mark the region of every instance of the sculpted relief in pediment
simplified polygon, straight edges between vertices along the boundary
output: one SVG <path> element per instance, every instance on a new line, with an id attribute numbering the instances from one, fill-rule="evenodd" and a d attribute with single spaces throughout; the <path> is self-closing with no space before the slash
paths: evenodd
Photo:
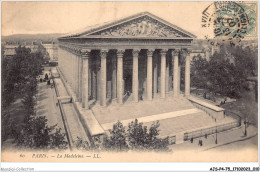
<path id="1" fill-rule="evenodd" d="M 174 37 L 172 38 L 179 37 L 185 37 L 185 35 L 184 35 L 170 27 L 159 22 L 155 20 L 147 18 L 143 18 L 141 19 L 135 20 L 121 25 L 115 26 L 106 30 L 101 31 L 94 34 L 93 35 L 110 36 L 121 37 L 119 36 L 140 37 Z"/>

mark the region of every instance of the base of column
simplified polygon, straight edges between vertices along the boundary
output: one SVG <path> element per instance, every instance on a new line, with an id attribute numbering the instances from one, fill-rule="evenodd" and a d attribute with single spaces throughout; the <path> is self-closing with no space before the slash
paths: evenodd
<path id="1" fill-rule="evenodd" d="M 89 106 L 84 106 L 86 105 L 82 104 L 82 108 L 88 110 L 89 108 Z"/>

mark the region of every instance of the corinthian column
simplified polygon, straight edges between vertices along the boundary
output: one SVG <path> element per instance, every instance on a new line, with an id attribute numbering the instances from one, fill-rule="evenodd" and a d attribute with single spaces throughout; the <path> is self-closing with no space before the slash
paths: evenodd
<path id="1" fill-rule="evenodd" d="M 165 98 L 165 88 L 166 90 L 165 82 L 166 84 L 165 78 L 166 72 L 165 74 L 166 70 L 166 54 L 168 50 L 167 49 L 163 49 L 162 51 L 161 49 L 161 98 Z"/>
<path id="2" fill-rule="evenodd" d="M 169 92 L 169 77 L 170 79 L 169 75 L 169 71 L 170 73 L 169 68 L 169 58 L 166 57 L 166 68 L 165 81 L 166 93 Z"/>
<path id="3" fill-rule="evenodd" d="M 90 54 L 90 50 L 85 50 L 83 53 L 82 58 L 83 62 L 82 71 L 83 84 L 82 82 L 82 107 L 87 109 L 89 108 L 88 99 L 88 76 L 89 62 L 88 62 Z"/>
<path id="4" fill-rule="evenodd" d="M 187 50 L 185 54 L 186 54 L 185 60 L 186 58 L 185 63 L 185 96 L 189 96 L 190 94 L 190 54 Z"/>
<path id="5" fill-rule="evenodd" d="M 179 54 L 179 50 L 175 50 L 172 52 L 173 62 L 173 90 L 175 98 L 177 95 L 178 97 L 179 92 L 178 87 L 178 75 L 179 77 L 178 72 L 179 71 L 178 68 L 179 60 L 178 62 L 179 56 L 178 58 Z"/>
<path id="6" fill-rule="evenodd" d="M 152 100 L 152 61 L 153 51 L 155 50 L 148 50 L 147 53 L 147 100 Z"/>
<path id="7" fill-rule="evenodd" d="M 153 86 L 154 84 L 153 91 L 154 95 L 158 94 L 157 93 L 158 87 L 157 88 L 158 78 L 158 55 L 156 55 L 154 61 L 154 70 L 153 74 L 154 72 L 153 78 L 154 76 L 153 83 L 154 81 Z"/>
<path id="8" fill-rule="evenodd" d="M 116 67 L 117 63 L 117 60 L 115 56 L 113 56 L 112 59 L 112 99 L 115 99 L 117 96 L 117 77 L 116 79 L 117 75 L 116 77 L 117 73 L 117 65 Z"/>
<path id="9" fill-rule="evenodd" d="M 124 50 L 117 50 L 117 99 L 119 104 L 123 104 L 123 58 Z"/>
<path id="10" fill-rule="evenodd" d="M 101 50 L 100 54 L 101 58 L 101 67 L 100 82 L 100 88 L 101 86 L 100 93 L 100 102 L 101 106 L 106 106 L 106 75 L 107 77 L 106 68 L 106 59 L 108 50 Z"/>
<path id="11" fill-rule="evenodd" d="M 140 50 L 133 50 L 133 69 L 132 73 L 133 71 L 132 76 L 132 88 L 133 100 L 134 102 L 138 102 L 138 82 L 139 84 L 138 77 L 138 57 Z"/>
<path id="12" fill-rule="evenodd" d="M 79 101 L 82 102 L 82 70 L 83 62 L 81 56 L 79 56 Z"/>

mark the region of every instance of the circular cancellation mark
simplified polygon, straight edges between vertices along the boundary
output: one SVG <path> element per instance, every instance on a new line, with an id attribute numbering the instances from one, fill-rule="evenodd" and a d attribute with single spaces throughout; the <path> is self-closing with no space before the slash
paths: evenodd
<path id="1" fill-rule="evenodd" d="M 252 10 L 253 10 L 251 6 L 246 4 L 247 3 L 238 3 L 230 1 L 226 2 L 222 1 L 223 2 L 215 2 L 209 5 L 202 13 L 202 28 L 206 28 L 211 29 L 213 28 L 214 32 L 214 38 L 219 38 L 225 40 L 231 40 L 235 39 L 240 41 L 252 31 L 252 27 L 255 27 L 255 23 L 252 22 L 256 21 L 256 13 L 255 16 L 251 14 Z M 209 36 L 205 36 L 206 40 Z M 249 11 L 251 13 L 248 15 Z M 246 11 L 245 9 L 246 6 Z"/>

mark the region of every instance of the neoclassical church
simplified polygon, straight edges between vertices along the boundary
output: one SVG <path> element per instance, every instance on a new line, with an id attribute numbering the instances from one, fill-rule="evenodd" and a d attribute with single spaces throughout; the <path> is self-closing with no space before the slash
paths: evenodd
<path id="1" fill-rule="evenodd" d="M 189 95 L 190 89 L 190 61 L 189 50 L 192 41 L 196 36 L 178 27 L 147 12 L 145 12 L 111 23 L 98 27 L 90 29 L 82 33 L 59 38 L 60 54 L 60 68 L 65 74 L 73 85 L 75 91 L 84 108 L 89 108 L 89 99 L 99 100 L 101 106 L 106 106 L 106 98 L 116 99 L 119 104 L 123 104 L 123 94 L 130 92 L 132 95 L 132 101 L 138 102 L 140 99 L 147 100 L 152 100 L 158 93 L 162 99 L 168 91 L 173 90 L 175 96 L 180 93 L 180 74 L 179 61 L 182 56 L 185 60 L 185 95 Z M 63 57 L 68 55 L 72 57 L 68 61 L 64 61 Z M 67 68 L 73 64 L 72 71 Z"/>
<path id="2" fill-rule="evenodd" d="M 196 132 L 198 128 L 203 128 L 203 124 L 209 122 L 215 130 L 215 126 L 214 119 L 222 119 L 223 114 L 223 110 L 216 107 L 206 107 L 207 105 L 190 98 L 190 66 L 191 58 L 190 53 L 192 41 L 196 36 L 148 12 L 144 12 L 123 19 L 98 26 L 91 27 L 80 33 L 75 33 L 59 38 L 59 69 L 66 81 L 66 84 L 70 85 L 75 95 L 75 100 L 80 105 L 82 109 L 88 109 L 88 113 L 92 113 L 93 118 L 97 120 L 101 130 L 107 131 L 111 127 L 112 123 L 119 120 L 126 123 L 136 118 L 145 123 L 150 123 L 156 120 L 160 120 L 161 124 L 161 129 L 165 136 L 170 135 L 175 139 L 182 141 L 192 136 L 186 135 L 190 132 Z M 211 109 L 214 113 L 209 115 L 197 109 L 191 102 L 195 103 L 201 109 Z M 183 73 L 183 89 L 181 92 L 181 64 L 185 70 Z M 179 125 L 180 121 L 183 126 L 171 129 L 171 126 Z M 195 119 L 194 126 L 190 127 L 190 122 Z M 215 112 L 219 114 L 213 118 Z"/>

